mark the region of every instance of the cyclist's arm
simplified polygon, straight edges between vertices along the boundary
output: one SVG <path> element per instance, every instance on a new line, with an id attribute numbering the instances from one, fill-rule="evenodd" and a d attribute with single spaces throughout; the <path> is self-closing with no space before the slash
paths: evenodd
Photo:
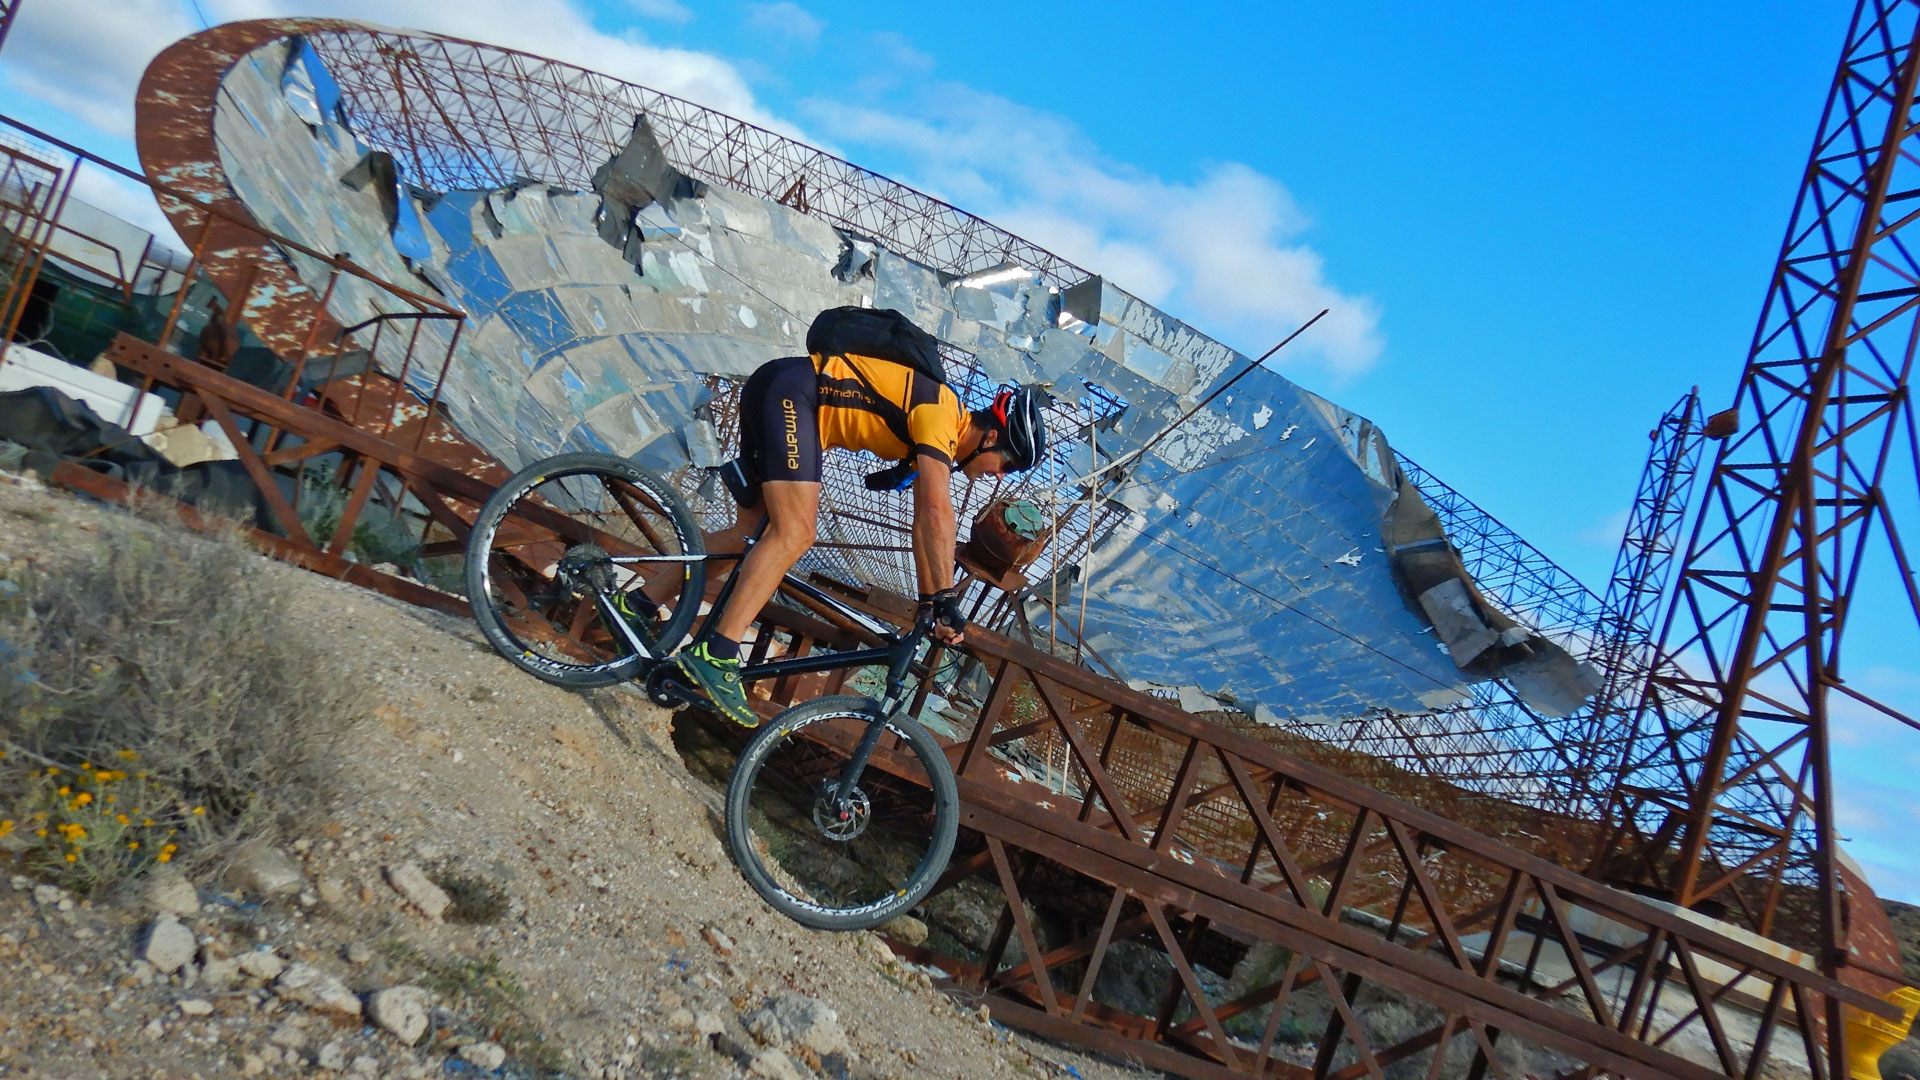
<path id="1" fill-rule="evenodd" d="M 956 524 L 951 498 L 950 480 L 951 468 L 948 461 L 927 453 L 916 454 L 917 477 L 914 483 L 914 511 L 913 548 L 918 586 L 921 593 L 933 593 L 952 587 L 955 561 Z"/>

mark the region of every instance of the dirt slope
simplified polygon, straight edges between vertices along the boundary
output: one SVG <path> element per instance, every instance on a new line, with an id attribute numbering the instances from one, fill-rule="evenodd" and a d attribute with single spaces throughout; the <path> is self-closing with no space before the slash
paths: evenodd
<path id="1" fill-rule="evenodd" d="M 286 619 L 318 628 L 311 658 L 365 687 L 364 715 L 338 757 L 341 798 L 287 853 L 303 879 L 272 900 L 227 882 L 197 881 L 201 910 L 182 919 L 199 940 L 198 958 L 170 977 L 137 960 L 153 914 L 137 896 L 78 901 L 18 878 L 0 892 L 0 1077 L 311 1075 L 421 1076 L 480 1072 L 494 1041 L 511 1051 L 503 1074 L 627 1077 L 779 1075 L 783 1061 L 800 1077 L 1156 1076 L 1013 1035 L 932 988 L 925 975 L 892 961 L 871 935 L 825 935 L 798 927 L 769 910 L 741 882 L 718 839 L 717 794 L 688 774 L 672 747 L 669 716 L 626 689 L 574 695 L 524 676 L 489 651 L 469 625 L 275 563 L 292 588 Z M 363 1021 L 334 1017 L 230 963 L 268 948 L 285 963 L 308 963 L 362 997 L 397 984 L 425 985 L 439 997 L 429 1032 L 415 1048 Z M 87 539 L 111 510 L 0 475 L 0 566 L 45 559 Z M 783 992 L 828 1004 L 847 1034 L 847 1052 L 822 1055 L 792 1040 L 778 1062 L 741 1022 Z M 430 922 L 388 882 L 392 871 L 410 861 L 472 893 L 456 896 L 483 909 L 490 894 L 506 909 L 489 923 Z"/>

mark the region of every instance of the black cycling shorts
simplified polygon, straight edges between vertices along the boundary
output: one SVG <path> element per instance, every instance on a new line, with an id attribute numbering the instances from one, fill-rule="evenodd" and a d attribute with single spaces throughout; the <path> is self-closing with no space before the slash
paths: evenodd
<path id="1" fill-rule="evenodd" d="M 821 482 L 822 452 L 818 428 L 818 377 L 810 356 L 774 359 L 756 369 L 746 382 L 739 400 L 741 458 L 749 479 L 756 485 L 766 481 Z"/>

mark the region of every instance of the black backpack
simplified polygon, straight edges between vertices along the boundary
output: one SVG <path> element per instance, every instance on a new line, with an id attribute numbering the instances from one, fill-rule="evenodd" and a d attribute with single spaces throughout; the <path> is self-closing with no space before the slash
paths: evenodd
<path id="1" fill-rule="evenodd" d="M 895 309 L 875 309 L 846 306 L 821 311 L 809 328 L 806 339 L 808 353 L 822 357 L 855 354 L 904 366 L 943 385 L 948 381 L 936 339 Z M 912 445 L 905 411 L 882 395 L 857 367 L 850 364 L 856 378 L 862 383 L 874 407 L 892 432 L 905 444 Z M 866 486 L 872 490 L 901 490 L 911 483 L 917 471 L 910 458 L 865 477 Z"/>
<path id="2" fill-rule="evenodd" d="M 942 384 L 947 382 L 944 364 L 939 354 L 937 340 L 898 311 L 891 309 L 873 309 L 847 306 L 824 310 L 818 315 L 809 328 L 806 338 L 807 352 L 819 356 L 855 354 L 903 365 Z"/>

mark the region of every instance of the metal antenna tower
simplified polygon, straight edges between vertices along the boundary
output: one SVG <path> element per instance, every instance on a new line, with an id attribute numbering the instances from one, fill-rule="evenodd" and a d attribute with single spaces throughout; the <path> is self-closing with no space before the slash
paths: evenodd
<path id="1" fill-rule="evenodd" d="M 1906 230 L 1920 213 L 1920 119 L 1915 110 L 1920 4 L 1899 0 L 1863 0 L 1856 11 L 1734 401 L 1745 429 L 1720 445 L 1637 716 L 1638 745 L 1621 787 L 1643 801 L 1628 816 L 1652 827 L 1638 856 L 1641 875 L 1681 905 L 1719 910 L 1769 936 L 1811 943 L 1822 972 L 1834 976 L 1850 962 L 1836 837 L 1830 737 L 1836 708 L 1863 708 L 1914 727 L 1916 721 L 1844 680 L 1842 638 L 1850 616 L 1872 611 L 1875 638 L 1920 626 L 1920 597 L 1900 533 L 1914 528 L 1920 455 L 1908 385 L 1920 332 L 1920 259 Z M 1839 1005 L 1828 1000 L 1824 1020 L 1834 1060 L 1840 1060 Z"/>

